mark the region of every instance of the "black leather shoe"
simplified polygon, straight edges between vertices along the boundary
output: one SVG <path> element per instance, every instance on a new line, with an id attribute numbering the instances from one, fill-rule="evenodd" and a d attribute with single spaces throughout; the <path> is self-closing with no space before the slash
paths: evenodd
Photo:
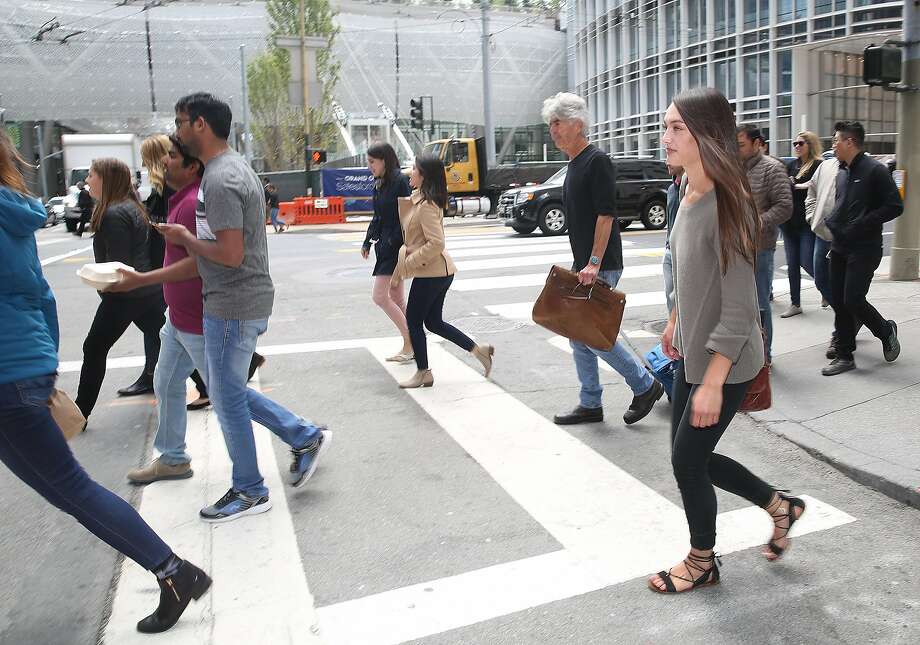
<path id="1" fill-rule="evenodd" d="M 822 375 L 827 376 L 832 376 L 844 373 L 855 369 L 855 362 L 852 357 L 850 358 L 843 358 L 839 356 L 833 360 L 830 365 L 822 369 Z"/>
<path id="2" fill-rule="evenodd" d="M 254 353 L 252 357 L 248 373 L 248 380 L 252 379 L 256 371 L 264 365 L 266 358 L 258 353 Z"/>
<path id="3" fill-rule="evenodd" d="M 132 385 L 118 390 L 117 392 L 119 396 L 134 396 L 152 393 L 154 389 L 152 376 L 151 376 L 143 372 Z"/>
<path id="4" fill-rule="evenodd" d="M 640 395 L 634 397 L 628 409 L 623 415 L 623 419 L 626 425 L 634 424 L 646 416 L 652 409 L 656 401 L 660 399 L 664 393 L 664 387 L 659 381 L 654 380 L 651 388 L 646 392 Z"/>
<path id="5" fill-rule="evenodd" d="M 183 561 L 174 575 L 158 581 L 160 589 L 160 602 L 155 612 L 142 620 L 137 625 L 137 630 L 142 633 L 161 633 L 171 628 L 179 619 L 191 600 L 197 600 L 209 589 L 212 581 L 203 571 L 187 561 Z"/>
<path id="6" fill-rule="evenodd" d="M 836 337 L 832 336 L 826 351 L 826 358 L 829 360 L 833 360 L 837 358 Z"/>
<path id="7" fill-rule="evenodd" d="M 556 425 L 571 425 L 583 423 L 603 422 L 603 408 L 586 408 L 579 405 L 570 413 L 555 415 L 553 420 Z"/>
<path id="8" fill-rule="evenodd" d="M 893 362 L 898 358 L 901 349 L 897 333 L 897 324 L 892 320 L 887 321 L 891 326 L 892 331 L 888 339 L 882 341 L 884 358 L 888 362 Z"/>

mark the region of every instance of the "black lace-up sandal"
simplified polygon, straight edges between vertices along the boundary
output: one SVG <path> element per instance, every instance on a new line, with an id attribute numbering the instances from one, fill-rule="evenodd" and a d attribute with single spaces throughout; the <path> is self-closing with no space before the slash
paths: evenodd
<path id="1" fill-rule="evenodd" d="M 783 535 L 777 538 L 771 539 L 766 545 L 766 549 L 776 557 L 771 557 L 765 554 L 768 560 L 773 561 L 779 560 L 789 548 L 790 542 L 784 547 L 778 546 L 777 541 L 788 537 L 788 534 L 794 524 L 804 513 L 806 509 L 806 504 L 802 499 L 785 495 L 783 491 L 776 491 L 780 501 L 775 510 L 770 514 L 776 528 L 784 531 Z M 802 509 L 798 516 L 795 513 L 796 508 Z M 784 527 L 780 524 L 788 520 L 788 525 Z"/>
<path id="2" fill-rule="evenodd" d="M 708 556 L 701 556 L 691 552 L 684 560 L 688 573 L 691 577 L 685 577 L 674 574 L 669 571 L 660 571 L 657 575 L 665 583 L 665 589 L 661 589 L 650 579 L 647 584 L 651 590 L 658 593 L 667 594 L 680 593 L 720 583 L 720 574 L 718 566 L 722 562 L 714 552 Z M 691 583 L 690 587 L 678 591 L 673 582 L 674 578 Z"/>

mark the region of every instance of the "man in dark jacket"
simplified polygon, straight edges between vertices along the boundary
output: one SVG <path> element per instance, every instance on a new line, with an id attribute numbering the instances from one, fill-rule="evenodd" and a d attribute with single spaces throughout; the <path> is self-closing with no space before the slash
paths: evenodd
<path id="1" fill-rule="evenodd" d="M 94 204 L 94 200 L 86 188 L 85 183 L 81 181 L 77 185 L 79 192 L 77 198 L 77 207 L 80 212 L 80 218 L 75 235 L 81 238 L 85 228 L 86 224 L 90 221 Z"/>
<path id="2" fill-rule="evenodd" d="M 779 225 L 791 218 L 793 208 L 792 195 L 787 172 L 782 162 L 764 153 L 766 146 L 761 130 L 752 124 L 738 126 L 737 135 L 738 150 L 750 183 L 752 195 L 757 207 L 760 220 L 760 231 L 756 261 L 756 286 L 761 319 L 767 342 L 767 361 L 772 363 L 772 313 L 770 304 L 774 269 L 774 257 L 777 244 Z"/>
<path id="3" fill-rule="evenodd" d="M 859 122 L 843 121 L 835 124 L 833 148 L 840 165 L 837 177 L 835 206 L 824 222 L 834 237 L 830 253 L 830 281 L 835 319 L 836 355 L 831 364 L 821 371 L 826 376 L 833 376 L 854 369 L 855 336 L 859 325 L 864 325 L 882 342 L 884 358 L 890 362 L 895 361 L 900 352 L 896 322 L 885 319 L 866 299 L 875 270 L 879 267 L 882 256 L 882 224 L 899 216 L 904 208 L 896 184 L 885 166 L 867 156 L 864 151 L 865 130 Z"/>

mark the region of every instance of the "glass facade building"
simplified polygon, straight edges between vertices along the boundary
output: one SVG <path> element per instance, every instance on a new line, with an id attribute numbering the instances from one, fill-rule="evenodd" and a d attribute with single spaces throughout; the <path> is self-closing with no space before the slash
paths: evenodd
<path id="1" fill-rule="evenodd" d="M 902 2 L 875 0 L 568 0 L 565 16 L 568 37 L 570 89 L 586 99 L 594 121 L 589 138 L 611 154 L 661 157 L 660 123 L 671 98 L 684 88 L 709 85 L 722 91 L 735 107 L 738 122 L 759 124 L 770 139 L 770 152 L 778 156 L 791 155 L 791 141 L 800 130 L 813 130 L 828 144 L 835 120 L 856 119 L 866 125 L 870 152 L 894 152 L 897 127 L 897 94 L 862 86 L 862 49 L 868 44 L 900 37 Z"/>

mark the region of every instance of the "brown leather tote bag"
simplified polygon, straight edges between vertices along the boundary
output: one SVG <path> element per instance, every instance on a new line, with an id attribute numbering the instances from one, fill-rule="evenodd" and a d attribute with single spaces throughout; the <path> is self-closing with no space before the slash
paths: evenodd
<path id="1" fill-rule="evenodd" d="M 589 287 L 580 284 L 576 273 L 554 265 L 550 271 L 543 289 L 533 308 L 532 317 L 535 323 L 571 340 L 579 341 L 593 348 L 605 351 L 612 349 L 619 332 L 626 304 L 626 295 L 599 279 Z"/>
<path id="2" fill-rule="evenodd" d="M 744 412 L 753 412 L 762 411 L 770 408 L 772 404 L 772 393 L 770 381 L 770 369 L 766 362 L 749 386 L 748 390 L 740 406 L 739 411 Z M 762 330 L 765 347 L 766 345 L 766 337 Z"/>

